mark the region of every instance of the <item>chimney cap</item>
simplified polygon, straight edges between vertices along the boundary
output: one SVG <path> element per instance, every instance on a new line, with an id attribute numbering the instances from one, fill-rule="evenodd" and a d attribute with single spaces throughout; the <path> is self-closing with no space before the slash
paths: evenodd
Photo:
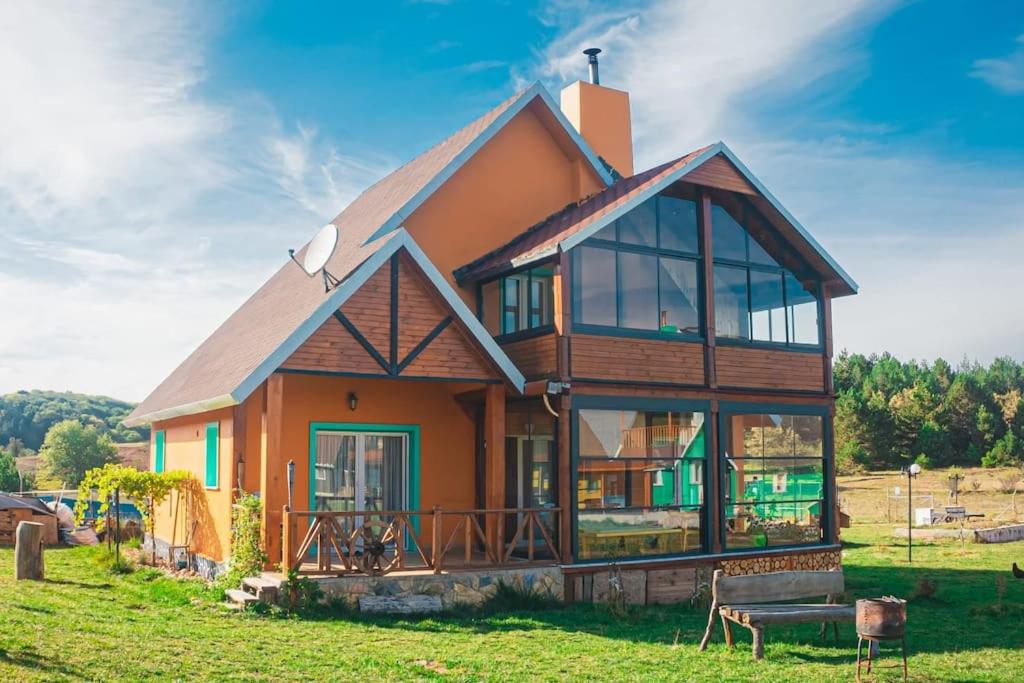
<path id="1" fill-rule="evenodd" d="M 600 84 L 597 55 L 603 51 L 600 48 L 594 47 L 583 49 L 583 54 L 588 55 L 590 82 L 595 85 L 599 85 Z"/>
<path id="2" fill-rule="evenodd" d="M 583 54 L 587 55 L 592 58 L 601 53 L 602 49 L 600 48 L 592 47 L 583 50 Z"/>

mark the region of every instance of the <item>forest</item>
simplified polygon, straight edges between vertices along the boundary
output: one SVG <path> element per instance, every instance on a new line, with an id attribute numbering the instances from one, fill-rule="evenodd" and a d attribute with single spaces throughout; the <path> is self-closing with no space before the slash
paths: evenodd
<path id="1" fill-rule="evenodd" d="M 38 450 L 51 426 L 63 420 L 77 420 L 84 426 L 94 426 L 100 433 L 108 435 L 113 442 L 147 441 L 149 437 L 149 428 L 128 428 L 119 424 L 133 408 L 134 404 L 107 397 L 67 392 L 32 390 L 0 395 L 0 445 L 9 444 L 12 438 L 19 442 L 20 447 L 34 451 Z"/>
<path id="2" fill-rule="evenodd" d="M 888 353 L 868 356 L 843 352 L 834 361 L 834 381 L 837 398 L 835 421 L 835 442 L 837 469 L 842 472 L 900 468 L 916 461 L 925 467 L 962 466 L 1019 466 L 1024 458 L 1024 404 L 1024 365 L 1009 358 L 997 358 L 987 367 L 973 361 L 964 360 L 955 368 L 941 358 L 932 363 L 913 361 L 903 362 Z"/>

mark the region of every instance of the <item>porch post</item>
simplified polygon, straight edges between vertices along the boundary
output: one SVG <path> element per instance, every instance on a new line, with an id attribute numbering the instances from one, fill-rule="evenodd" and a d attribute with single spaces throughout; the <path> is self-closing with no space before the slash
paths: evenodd
<path id="1" fill-rule="evenodd" d="M 501 384 L 489 384 L 485 391 L 484 438 L 485 454 L 485 505 L 487 509 L 505 508 L 505 387 Z M 486 531 L 487 543 L 500 560 L 503 553 L 503 515 L 486 515 Z"/>
<path id="2" fill-rule="evenodd" d="M 285 480 L 286 466 L 282 452 L 283 402 L 283 388 L 284 374 L 271 374 L 266 383 L 266 403 L 263 422 L 264 436 L 261 452 L 260 489 L 263 506 L 263 525 L 264 545 L 269 567 L 276 567 L 282 559 L 281 532 L 282 510 L 287 500 L 287 493 Z"/>

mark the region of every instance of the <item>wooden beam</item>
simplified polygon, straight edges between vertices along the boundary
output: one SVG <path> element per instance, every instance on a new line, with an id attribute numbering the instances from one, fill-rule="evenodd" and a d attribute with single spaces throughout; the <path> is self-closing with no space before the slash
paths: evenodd
<path id="1" fill-rule="evenodd" d="M 485 390 L 484 427 L 485 472 L 485 507 L 491 509 L 502 509 L 506 507 L 505 490 L 505 385 L 488 385 Z M 486 533 L 488 545 L 498 558 L 503 555 L 503 537 L 504 525 L 500 515 L 488 515 L 486 521 Z"/>
<path id="2" fill-rule="evenodd" d="M 704 295 L 704 378 L 706 386 L 712 389 L 717 388 L 717 377 L 715 365 L 715 330 L 713 260 L 712 228 L 711 215 L 712 211 L 711 198 L 708 192 L 702 189 L 699 198 L 699 224 L 702 249 L 702 284 Z"/>
<path id="3" fill-rule="evenodd" d="M 283 388 L 285 375 L 275 373 L 270 375 L 266 383 L 267 396 L 264 417 L 265 440 L 261 453 L 260 491 L 263 504 L 263 531 L 269 568 L 277 565 L 281 559 L 281 541 L 280 526 L 282 522 L 281 511 L 287 500 L 287 473 L 282 451 L 283 407 Z"/>
<path id="4" fill-rule="evenodd" d="M 232 454 L 228 469 L 228 480 L 233 488 L 244 491 L 244 474 L 247 446 L 247 400 L 233 407 L 232 413 Z"/>
<path id="5" fill-rule="evenodd" d="M 555 303 L 554 310 L 557 339 L 556 346 L 556 366 L 558 375 L 563 382 L 568 382 L 571 375 L 570 356 L 571 334 L 571 289 L 570 258 L 568 252 L 560 252 L 558 262 L 555 268 Z"/>
<path id="6" fill-rule="evenodd" d="M 559 406 L 559 417 L 557 421 L 558 434 L 557 438 L 558 504 L 560 508 L 559 530 L 559 543 L 562 562 L 567 564 L 572 562 L 572 523 L 574 512 L 572 490 L 573 474 L 572 470 L 571 425 L 571 395 L 565 393 L 560 397 Z"/>
<path id="7" fill-rule="evenodd" d="M 718 428 L 721 417 L 719 411 L 719 405 L 717 400 L 711 400 L 710 405 L 709 421 L 706 427 L 706 461 L 708 465 L 708 485 L 705 497 L 708 505 L 709 521 L 707 535 L 709 542 L 709 548 L 712 553 L 720 553 L 722 549 L 722 509 L 721 465 Z"/>

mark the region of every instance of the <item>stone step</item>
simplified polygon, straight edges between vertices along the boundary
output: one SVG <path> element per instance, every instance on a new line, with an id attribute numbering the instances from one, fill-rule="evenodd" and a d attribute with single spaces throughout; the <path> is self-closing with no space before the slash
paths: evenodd
<path id="1" fill-rule="evenodd" d="M 279 580 L 258 576 L 260 577 L 248 577 L 243 579 L 241 583 L 241 589 L 266 602 L 271 602 L 275 601 L 281 585 Z"/>
<path id="2" fill-rule="evenodd" d="M 413 595 L 401 597 L 393 596 L 371 595 L 359 597 L 358 604 L 361 612 L 374 613 L 403 614 L 414 614 L 440 612 L 443 608 L 441 598 L 435 595 Z"/>
<path id="3" fill-rule="evenodd" d="M 256 596 L 244 590 L 238 589 L 229 589 L 225 591 L 227 601 L 231 604 L 243 608 L 260 601 Z"/>

